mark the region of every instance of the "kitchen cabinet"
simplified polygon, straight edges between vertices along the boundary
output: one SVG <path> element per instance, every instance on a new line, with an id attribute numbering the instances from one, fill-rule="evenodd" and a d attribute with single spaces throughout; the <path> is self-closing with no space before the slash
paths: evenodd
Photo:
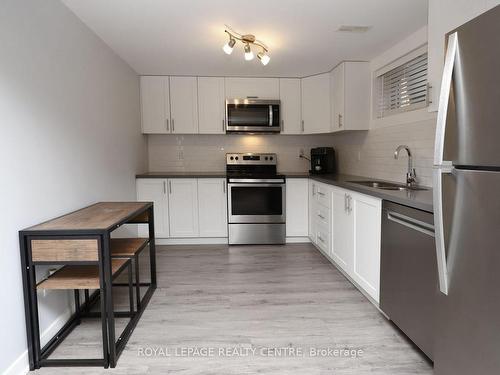
<path id="1" fill-rule="evenodd" d="M 167 179 L 137 179 L 136 181 L 137 201 L 152 201 L 154 204 L 154 213 L 155 237 L 160 238 L 165 238 L 169 237 L 169 220 L 168 207 L 167 184 Z M 149 235 L 147 226 L 143 225 L 139 225 L 139 237 L 148 237 Z"/>
<path id="2" fill-rule="evenodd" d="M 381 200 L 367 195 L 356 193 L 351 193 L 352 199 L 352 207 L 350 207 L 353 217 L 354 222 L 353 226 L 354 230 L 353 241 L 353 264 L 352 277 L 375 301 L 379 302 L 380 280 L 380 255 L 381 223 Z"/>
<path id="3" fill-rule="evenodd" d="M 331 131 L 331 93 L 329 72 L 304 78 L 301 81 L 301 95 L 302 101 L 301 105 L 302 117 L 302 129 L 305 134 L 327 133 Z"/>
<path id="4" fill-rule="evenodd" d="M 331 104 L 331 129 L 333 132 L 345 130 L 369 130 L 370 114 L 371 74 L 368 62 L 343 62 L 333 69 L 330 74 Z"/>
<path id="5" fill-rule="evenodd" d="M 328 255 L 330 255 L 331 249 L 331 199 L 332 195 L 331 187 L 325 184 L 314 181 L 310 181 L 309 188 L 309 236 L 311 241 Z"/>
<path id="6" fill-rule="evenodd" d="M 309 201 L 310 213 L 309 235 L 312 242 L 363 291 L 375 301 L 379 302 L 380 254 L 381 213 L 381 200 L 376 198 L 345 189 L 331 186 L 311 180 Z"/>
<path id="7" fill-rule="evenodd" d="M 286 181 L 286 237 L 308 237 L 308 232 L 309 211 L 308 202 L 308 189 L 309 183 L 307 178 L 288 178 Z"/>
<path id="8" fill-rule="evenodd" d="M 227 77 L 225 80 L 225 85 L 226 97 L 233 99 L 252 97 L 263 99 L 277 99 L 280 97 L 279 78 L 249 78 Z"/>
<path id="9" fill-rule="evenodd" d="M 301 115 L 301 80 L 293 78 L 279 78 L 280 87 L 279 89 L 280 93 L 281 109 L 280 107 L 281 123 L 281 134 L 302 134 Z"/>
<path id="10" fill-rule="evenodd" d="M 225 83 L 223 77 L 198 77 L 198 101 L 199 123 L 199 134 L 225 134 Z"/>
<path id="11" fill-rule="evenodd" d="M 171 132 L 179 134 L 191 134 L 198 133 L 198 98 L 197 77 L 170 77 L 170 104 Z"/>
<path id="12" fill-rule="evenodd" d="M 140 76 L 140 83 L 141 111 L 141 117 L 142 133 L 149 134 L 163 134 L 170 133 L 170 109 L 169 86 L 169 81 L 168 77 L 158 76 Z"/>
<path id="13" fill-rule="evenodd" d="M 348 274 L 352 274 L 353 268 L 354 244 L 353 238 L 354 234 L 354 224 L 353 215 L 349 205 L 349 191 L 334 187 L 332 195 L 333 216 L 332 223 L 333 238 L 332 251 L 332 257 L 339 267 Z"/>
<path id="14" fill-rule="evenodd" d="M 193 178 L 176 178 L 168 180 L 169 210 L 170 237 L 196 237 L 199 235 L 198 216 L 198 194 L 197 179 Z"/>
<path id="15" fill-rule="evenodd" d="M 227 237 L 227 193 L 226 178 L 208 178 L 206 179 L 198 179 L 198 202 L 199 224 L 199 233 L 200 237 Z"/>

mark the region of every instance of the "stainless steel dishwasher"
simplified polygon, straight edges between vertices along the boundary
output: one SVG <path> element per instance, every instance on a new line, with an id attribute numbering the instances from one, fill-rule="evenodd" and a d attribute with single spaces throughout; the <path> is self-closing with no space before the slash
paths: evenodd
<path id="1" fill-rule="evenodd" d="M 380 308 L 432 361 L 435 325 L 435 304 L 438 293 L 437 265 L 436 260 L 434 236 L 433 214 L 394 203 L 383 201 L 381 248 L 381 285 Z"/>

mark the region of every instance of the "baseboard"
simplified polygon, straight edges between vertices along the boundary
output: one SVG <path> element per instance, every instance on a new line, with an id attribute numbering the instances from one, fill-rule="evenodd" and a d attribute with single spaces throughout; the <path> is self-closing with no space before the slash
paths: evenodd
<path id="1" fill-rule="evenodd" d="M 311 242 L 309 238 L 310 237 L 286 237 L 286 243 L 309 243 Z"/>
<path id="2" fill-rule="evenodd" d="M 67 322 L 71 316 L 73 312 L 69 307 L 55 319 L 41 334 L 40 339 L 42 346 L 50 340 L 63 326 Z M 29 364 L 28 351 L 26 350 L 1 374 L 6 375 L 26 375 L 29 371 Z"/>
<path id="3" fill-rule="evenodd" d="M 205 245 L 216 244 L 228 244 L 228 238 L 226 237 L 200 238 L 198 237 L 191 238 L 155 238 L 155 245 L 200 245 L 207 244 Z M 286 237 L 286 243 L 311 243 L 310 239 L 307 237 Z"/>
<path id="4" fill-rule="evenodd" d="M 228 237 L 220 237 L 206 238 L 194 237 L 192 238 L 155 238 L 155 245 L 193 245 L 214 244 L 228 244 Z"/>

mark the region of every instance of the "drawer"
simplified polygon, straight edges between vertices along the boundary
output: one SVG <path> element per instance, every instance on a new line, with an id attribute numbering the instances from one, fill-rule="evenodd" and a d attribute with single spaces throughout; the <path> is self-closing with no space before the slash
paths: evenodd
<path id="1" fill-rule="evenodd" d="M 330 227 L 331 219 L 331 211 L 323 205 L 322 205 L 317 202 L 313 202 L 312 207 L 311 213 L 312 217 L 311 219 L 318 221 L 318 223 L 321 223 L 329 228 Z"/>
<path id="2" fill-rule="evenodd" d="M 331 189 L 326 185 L 322 184 L 318 184 L 317 186 L 316 184 L 315 194 L 315 198 L 318 203 L 329 209 L 331 209 Z"/>
<path id="3" fill-rule="evenodd" d="M 329 226 L 326 225 L 319 221 L 316 221 L 315 229 L 316 233 L 315 232 L 316 242 L 317 246 L 319 247 L 328 254 L 330 253 L 331 243 L 331 238 Z"/>

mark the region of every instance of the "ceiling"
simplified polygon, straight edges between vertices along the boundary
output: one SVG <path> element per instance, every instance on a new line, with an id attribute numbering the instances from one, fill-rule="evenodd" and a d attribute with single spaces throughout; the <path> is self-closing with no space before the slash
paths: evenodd
<path id="1" fill-rule="evenodd" d="M 196 0 L 62 0 L 74 13 L 98 35 L 140 75 L 179 75 L 300 77 L 327 71 L 343 60 L 369 60 L 418 29 L 427 24 L 427 0 L 256 0 L 250 1 Z M 223 24 L 227 24 L 240 34 L 251 33 L 269 46 L 271 61 L 266 67 L 262 66 L 258 60 L 244 62 L 242 45 L 237 45 L 231 55 L 224 54 L 221 48 L 227 40 Z M 340 25 L 354 25 L 373 26 L 367 33 L 346 33 L 337 31 Z"/>

